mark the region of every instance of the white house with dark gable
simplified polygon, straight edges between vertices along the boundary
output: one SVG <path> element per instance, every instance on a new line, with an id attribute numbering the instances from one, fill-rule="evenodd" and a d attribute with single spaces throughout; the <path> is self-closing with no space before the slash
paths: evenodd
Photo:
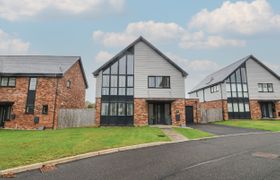
<path id="1" fill-rule="evenodd" d="M 252 54 L 208 76 L 203 80 L 189 93 L 191 98 L 199 98 L 201 103 L 201 109 L 208 110 L 210 111 L 220 109 L 222 114 L 221 117 L 224 119 L 247 119 L 276 118 L 280 118 L 280 76 L 274 72 L 255 57 Z"/>

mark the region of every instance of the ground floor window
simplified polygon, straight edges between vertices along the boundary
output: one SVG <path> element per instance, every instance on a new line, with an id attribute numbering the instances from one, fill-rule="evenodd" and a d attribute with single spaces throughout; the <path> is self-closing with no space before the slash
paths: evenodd
<path id="1" fill-rule="evenodd" d="M 262 102 L 258 103 L 260 104 L 262 118 L 275 118 L 276 116 L 276 114 L 275 103 L 271 102 Z"/>
<path id="2" fill-rule="evenodd" d="M 250 117 L 250 112 L 249 99 L 247 98 L 228 98 L 227 109 L 228 107 L 228 114 L 230 119 L 249 119 Z"/>
<path id="3" fill-rule="evenodd" d="M 133 125 L 134 111 L 134 105 L 133 101 L 105 101 L 101 103 L 101 119 L 100 124 L 103 125 L 118 125 L 122 126 Z"/>

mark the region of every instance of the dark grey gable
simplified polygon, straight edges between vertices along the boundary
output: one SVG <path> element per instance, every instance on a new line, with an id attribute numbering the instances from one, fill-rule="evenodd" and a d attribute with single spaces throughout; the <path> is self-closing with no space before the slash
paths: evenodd
<path id="1" fill-rule="evenodd" d="M 161 52 L 161 51 L 151 44 L 151 43 L 141 36 L 133 42 L 120 52 L 95 71 L 93 73 L 94 76 L 98 76 L 98 75 L 100 71 L 105 69 L 110 65 L 116 61 L 121 57 L 125 54 L 124 53 L 130 49 L 136 44 L 141 41 L 143 42 L 151 48 L 156 52 L 162 57 L 179 71 L 181 72 L 184 77 L 188 75 L 189 74 L 185 71 L 169 58 Z"/>

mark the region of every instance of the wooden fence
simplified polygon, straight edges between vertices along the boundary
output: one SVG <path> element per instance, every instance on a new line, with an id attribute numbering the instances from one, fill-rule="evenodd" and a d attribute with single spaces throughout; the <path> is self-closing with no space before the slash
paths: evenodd
<path id="1" fill-rule="evenodd" d="M 95 124 L 95 109 L 60 109 L 58 115 L 58 128 L 66 128 L 77 127 L 81 127 L 94 126 Z"/>
<path id="2" fill-rule="evenodd" d="M 200 122 L 205 123 L 219 121 L 223 119 L 223 116 L 222 109 L 201 109 L 201 113 L 202 121 Z"/>

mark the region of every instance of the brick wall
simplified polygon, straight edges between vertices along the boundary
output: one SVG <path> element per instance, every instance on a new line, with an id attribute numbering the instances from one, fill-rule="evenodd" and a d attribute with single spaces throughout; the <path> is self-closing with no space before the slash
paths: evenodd
<path id="1" fill-rule="evenodd" d="M 178 126 L 183 125 L 187 124 L 186 123 L 185 120 L 185 99 L 177 99 L 171 103 L 171 113 L 172 125 Z M 180 115 L 180 120 L 178 121 L 177 122 L 176 117 L 177 111 Z"/>
<path id="2" fill-rule="evenodd" d="M 227 100 L 218 100 L 214 101 L 202 102 L 200 104 L 200 108 L 203 109 L 207 110 L 208 109 L 222 109 L 223 111 L 223 116 L 224 120 L 228 120 L 228 111 Z"/>
<path id="3" fill-rule="evenodd" d="M 200 106 L 199 99 L 185 99 L 185 106 L 193 106 L 193 113 L 194 123 L 200 123 L 201 121 L 201 115 Z M 187 120 L 187 117 L 186 118 Z"/>
<path id="4" fill-rule="evenodd" d="M 276 114 L 276 118 L 280 119 L 280 101 L 277 101 L 275 104 Z"/>
<path id="5" fill-rule="evenodd" d="M 259 100 L 250 100 L 249 105 L 250 103 L 251 118 L 254 119 L 261 119 L 262 115 L 260 105 L 258 101 Z"/>
<path id="6" fill-rule="evenodd" d="M 95 120 L 96 122 L 96 126 L 100 126 L 100 122 L 101 108 L 101 98 L 96 98 L 95 106 L 96 110 L 96 116 L 95 114 L 96 119 Z"/>
<path id="7" fill-rule="evenodd" d="M 16 77 L 16 88 L 10 88 L 0 87 L 0 102 L 14 102 L 11 113 L 16 115 L 16 119 L 5 122 L 5 128 L 33 129 L 40 126 L 44 126 L 48 128 L 56 128 L 57 122 L 57 113 L 60 108 L 84 108 L 85 104 L 85 86 L 83 78 L 81 72 L 80 65 L 78 62 L 70 68 L 63 78 L 41 77 L 37 77 L 37 83 L 34 114 L 26 114 L 25 112 L 27 96 L 29 81 L 29 77 Z M 48 114 L 42 114 L 42 105 L 48 105 Z M 69 78 L 72 82 L 71 90 L 66 87 L 66 82 Z M 39 124 L 34 125 L 34 117 L 36 116 L 40 118 Z M 56 96 L 56 92 L 58 82 L 58 86 L 57 99 Z"/>
<path id="8" fill-rule="evenodd" d="M 146 99 L 135 98 L 134 101 L 134 124 L 135 126 L 139 126 L 148 125 L 148 102 L 147 104 Z"/>
<path id="9" fill-rule="evenodd" d="M 0 88 L 0 98 L 2 102 L 9 101 L 14 103 L 12 107 L 12 114 L 15 114 L 16 118 L 14 120 L 6 121 L 5 124 L 5 128 L 11 128 L 30 129 L 35 128 L 41 126 L 45 126 L 48 128 L 52 128 L 53 124 L 54 106 L 55 94 L 56 78 L 38 78 L 37 81 L 36 98 L 35 105 L 34 114 L 26 114 L 25 112 L 27 95 L 29 82 L 29 78 L 25 77 L 17 77 L 16 80 L 16 88 Z M 42 115 L 42 105 L 48 105 L 49 110 L 47 115 Z M 35 125 L 34 122 L 34 117 L 36 116 L 40 118 L 39 124 Z"/>

